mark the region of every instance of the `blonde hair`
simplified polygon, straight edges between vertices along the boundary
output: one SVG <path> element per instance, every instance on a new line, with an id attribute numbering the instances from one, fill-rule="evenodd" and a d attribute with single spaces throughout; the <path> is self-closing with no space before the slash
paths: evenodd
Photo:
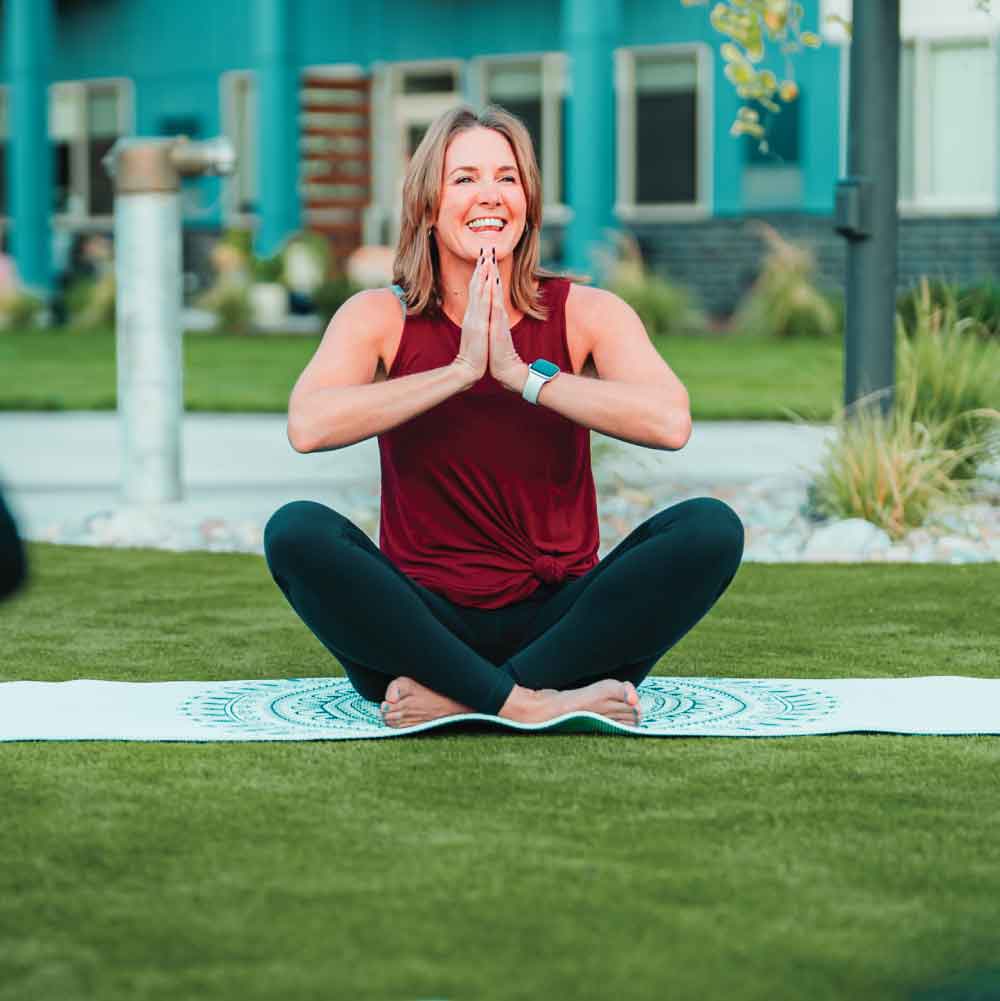
<path id="1" fill-rule="evenodd" d="M 478 115 L 470 106 L 462 105 L 441 114 L 429 127 L 409 162 L 403 186 L 401 227 L 393 267 L 393 281 L 405 290 L 409 315 L 441 309 L 440 269 L 437 246 L 430 229 L 438 214 L 445 156 L 449 143 L 456 134 L 478 127 L 494 130 L 504 136 L 512 147 L 526 196 L 526 227 L 514 249 L 510 295 L 514 309 L 543 320 L 547 317 L 536 282 L 542 278 L 563 277 L 576 280 L 577 276 L 561 274 L 539 266 L 539 238 L 542 210 L 541 178 L 529 131 L 518 118 L 497 105 L 489 105 Z"/>

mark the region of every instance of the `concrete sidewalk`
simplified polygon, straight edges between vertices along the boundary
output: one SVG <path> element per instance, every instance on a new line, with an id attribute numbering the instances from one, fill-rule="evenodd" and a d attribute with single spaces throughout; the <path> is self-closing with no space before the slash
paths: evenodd
<path id="1" fill-rule="evenodd" d="M 380 470 L 377 441 L 373 438 L 337 451 L 304 455 L 294 452 L 287 440 L 284 414 L 187 414 L 184 419 L 182 445 L 184 496 L 181 506 L 186 516 L 263 521 L 287 500 L 310 499 L 350 509 L 355 497 L 378 491 Z M 31 538 L 53 521 L 82 517 L 120 504 L 120 424 L 115 412 L 21 413 L 0 413 L 0 484 L 24 535 Z M 697 422 L 688 445 L 676 452 L 647 449 L 593 433 L 593 470 L 599 487 L 621 480 L 636 487 L 660 482 L 729 485 L 769 479 L 802 479 L 818 465 L 825 443 L 833 434 L 832 427 L 781 422 Z"/>

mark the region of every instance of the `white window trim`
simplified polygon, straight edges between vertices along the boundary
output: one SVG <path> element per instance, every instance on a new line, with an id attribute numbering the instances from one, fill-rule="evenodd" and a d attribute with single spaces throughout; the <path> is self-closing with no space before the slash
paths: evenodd
<path id="1" fill-rule="evenodd" d="M 900 30 L 903 41 L 920 37 L 934 39 L 966 38 L 972 36 L 981 38 L 1000 30 L 1000 11 L 995 4 L 989 13 L 976 9 L 971 0 L 941 2 L 941 0 L 900 0 Z M 829 16 L 836 15 L 851 23 L 853 17 L 853 0 L 822 0 L 820 14 L 820 31 L 823 41 L 847 47 L 850 45 L 850 37 L 840 23 L 827 21 Z"/>
<path id="2" fill-rule="evenodd" d="M 564 52 L 536 51 L 477 57 L 470 61 L 476 102 L 481 109 L 488 102 L 487 79 L 489 68 L 496 65 L 541 62 L 542 88 L 542 149 L 537 152 L 542 182 L 543 205 L 542 210 L 543 221 L 565 226 L 573 217 L 572 210 L 568 204 L 555 198 L 562 167 L 559 161 L 562 139 L 562 130 L 559 118 L 560 103 L 567 93 L 568 57 Z"/>
<path id="3" fill-rule="evenodd" d="M 996 79 L 998 71 L 997 36 L 993 26 L 988 24 L 984 32 L 972 32 L 945 25 L 933 30 L 901 32 L 901 45 L 914 44 L 914 197 L 910 199 L 897 198 L 897 211 L 900 218 L 915 218 L 959 215 L 976 217 L 995 215 L 999 209 L 996 146 L 999 108 L 996 93 Z M 930 47 L 938 43 L 980 44 L 985 41 L 991 53 L 994 83 L 982 99 L 987 106 L 983 128 L 989 132 L 986 145 L 993 155 L 993 194 L 982 199 L 968 201 L 932 195 L 930 191 L 930 92 L 929 87 Z M 847 147 L 849 100 L 850 44 L 843 44 L 841 54 L 840 177 L 846 177 L 848 172 Z"/>
<path id="4" fill-rule="evenodd" d="M 56 81 L 49 84 L 47 90 L 47 116 L 50 112 L 54 88 L 71 89 L 77 100 L 85 100 L 87 91 L 112 86 L 118 90 L 118 136 L 135 135 L 135 106 L 134 83 L 130 77 L 100 77 L 78 80 Z M 69 231 L 105 230 L 113 227 L 113 215 L 100 215 L 61 212 L 50 214 L 50 222 L 54 227 Z M 81 140 L 71 147 L 71 174 L 78 173 L 81 179 L 86 203 L 90 203 L 90 181 L 86 149 Z M 9 93 L 13 86 L 7 84 L 0 87 L 7 104 L 7 119 L 10 120 Z M 0 214 L 0 221 L 7 223 L 12 222 L 12 216 Z"/>
<path id="5" fill-rule="evenodd" d="M 914 197 L 908 201 L 898 200 L 899 215 L 909 217 L 961 214 L 974 215 L 994 215 L 997 210 L 997 168 L 995 147 L 997 110 L 996 87 L 997 52 L 995 34 L 951 33 L 904 37 L 901 44 L 914 44 L 914 78 L 915 82 L 914 109 Z M 930 52 L 933 45 L 941 43 L 978 44 L 986 41 L 991 60 L 993 84 L 980 99 L 984 102 L 983 128 L 986 133 L 986 147 L 993 157 L 992 174 L 992 193 L 983 198 L 970 201 L 933 195 L 930 190 L 931 145 L 930 126 Z"/>
<path id="6" fill-rule="evenodd" d="M 366 243 L 382 243 L 384 228 L 389 227 L 384 239 L 387 245 L 396 246 L 401 225 L 401 189 L 403 178 L 397 174 L 401 150 L 400 137 L 404 122 L 425 119 L 429 120 L 466 99 L 462 89 L 465 84 L 464 63 L 459 58 L 394 62 L 374 62 L 372 69 L 372 109 L 373 201 L 364 214 L 364 235 Z M 457 90 L 449 94 L 402 94 L 403 75 L 414 70 L 438 71 L 451 70 L 455 72 Z"/>
<path id="7" fill-rule="evenodd" d="M 656 222 L 710 218 L 712 213 L 714 145 L 713 53 L 711 47 L 703 43 L 634 46 L 615 50 L 615 83 L 617 112 L 616 135 L 616 194 L 615 215 L 621 222 Z M 636 136 L 635 111 L 635 56 L 648 54 L 674 56 L 696 56 L 696 115 L 698 143 L 696 154 L 695 202 L 686 204 L 655 204 L 637 205 L 635 201 Z"/>
<path id="8" fill-rule="evenodd" d="M 219 78 L 219 94 L 222 130 L 224 134 L 236 148 L 236 83 L 241 80 L 256 80 L 255 71 L 248 69 L 223 71 Z M 222 224 L 224 228 L 256 229 L 259 219 L 258 214 L 237 211 L 238 197 L 238 187 L 235 171 L 232 175 L 222 175 Z M 258 127 L 257 114 L 255 114 L 251 130 L 256 137 Z"/>

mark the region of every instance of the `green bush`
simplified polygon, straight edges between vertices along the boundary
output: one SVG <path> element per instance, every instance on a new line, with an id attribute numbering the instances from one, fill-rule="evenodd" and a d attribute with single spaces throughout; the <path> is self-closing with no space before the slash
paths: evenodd
<path id="1" fill-rule="evenodd" d="M 252 270 L 254 281 L 262 283 L 280 283 L 283 277 L 284 263 L 281 252 L 266 258 L 252 257 Z"/>
<path id="2" fill-rule="evenodd" d="M 316 312 L 325 328 L 329 321 L 343 303 L 363 288 L 345 276 L 339 276 L 326 281 L 315 290 L 312 297 Z"/>
<path id="3" fill-rule="evenodd" d="M 739 302 L 730 323 L 734 332 L 753 336 L 826 338 L 842 334 L 844 311 L 842 297 L 827 294 L 814 286 L 813 278 L 816 268 L 812 252 L 783 239 L 776 229 L 765 223 L 752 224 L 770 246 L 770 253 L 765 259 L 760 276 Z"/>
<path id="4" fill-rule="evenodd" d="M 923 278 L 914 303 L 914 321 L 909 329 L 901 316 L 896 316 L 896 346 L 899 382 L 904 385 L 915 384 L 914 419 L 927 424 L 945 423 L 944 448 L 962 449 L 970 445 L 984 446 L 996 425 L 988 410 L 1000 404 L 1000 341 L 983 339 L 980 321 L 972 317 L 961 317 L 954 299 L 938 306 L 934 301 L 930 282 Z M 977 453 L 964 458 L 950 475 L 957 479 L 973 478 L 982 455 Z"/>
<path id="5" fill-rule="evenodd" d="M 960 452 L 944 446 L 946 427 L 942 422 L 922 423 L 915 418 L 915 383 L 898 387 L 895 407 L 885 416 L 870 397 L 860 401 L 849 410 L 838 409 L 834 417 L 836 434 L 825 446 L 820 469 L 808 489 L 809 516 L 864 519 L 885 530 L 893 541 L 898 541 L 910 530 L 923 524 L 929 514 L 943 505 L 968 499 L 969 487 L 954 476 L 956 467 L 972 455 L 974 446 Z"/>
<path id="6" fill-rule="evenodd" d="M 35 326 L 44 306 L 41 299 L 27 292 L 20 290 L 0 295 L 0 329 L 21 330 Z"/>
<path id="7" fill-rule="evenodd" d="M 916 323 L 917 303 L 922 294 L 921 290 L 922 284 L 926 283 L 931 304 L 938 307 L 952 306 L 959 319 L 971 318 L 979 322 L 975 330 L 976 335 L 984 339 L 1000 337 L 1000 284 L 989 280 L 963 286 L 938 278 L 930 278 L 925 276 L 897 297 L 896 307 L 908 336 L 913 330 Z"/>
<path id="8" fill-rule="evenodd" d="M 116 311 L 116 287 L 114 274 L 109 272 L 99 278 L 81 278 L 72 283 L 67 290 L 65 298 L 68 324 L 71 328 L 82 331 L 113 329 L 115 325 Z"/>
<path id="9" fill-rule="evenodd" d="M 844 409 L 835 410 L 836 434 L 827 447 L 821 471 L 810 486 L 806 514 L 863 518 L 885 529 L 894 540 L 923 523 L 930 512 L 946 503 L 967 500 L 971 494 L 969 482 L 990 450 L 991 434 L 1000 422 L 1000 342 L 982 342 L 978 336 L 979 320 L 958 317 L 955 303 L 935 306 L 929 281 L 924 280 L 915 301 L 913 326 L 908 332 L 900 315 L 896 317 L 897 382 L 891 411 L 885 416 L 872 404 L 877 393 L 852 405 L 850 419 Z"/>
<path id="10" fill-rule="evenodd" d="M 693 334 L 704 334 L 708 326 L 708 319 L 698 302 L 693 290 L 649 272 L 646 267 L 637 241 L 629 234 L 617 232 L 609 234 L 612 248 L 599 251 L 607 288 L 626 302 L 635 310 L 650 336 Z"/>
<path id="11" fill-rule="evenodd" d="M 228 284 L 217 288 L 212 301 L 212 307 L 216 317 L 215 331 L 219 333 L 248 334 L 252 331 L 253 311 L 248 289 L 238 284 Z"/>

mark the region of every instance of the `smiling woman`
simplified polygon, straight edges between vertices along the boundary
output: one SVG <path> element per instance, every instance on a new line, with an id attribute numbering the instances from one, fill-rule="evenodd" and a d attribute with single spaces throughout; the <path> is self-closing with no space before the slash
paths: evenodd
<path id="1" fill-rule="evenodd" d="M 428 130 L 407 167 L 393 287 L 359 293 L 340 308 L 289 399 L 289 440 L 301 452 L 323 451 L 378 435 L 383 480 L 378 545 L 342 514 L 316 502 L 290 502 L 274 514 L 265 529 L 265 551 L 272 576 L 296 612 L 342 665 L 360 695 L 382 703 L 386 724 L 400 727 L 471 710 L 531 723 L 582 710 L 630 724 L 640 721 L 638 686 L 660 658 L 707 613 L 733 579 L 743 552 L 743 526 L 731 508 L 715 498 L 692 499 L 657 513 L 600 561 L 595 487 L 590 460 L 590 428 L 654 448 L 681 448 L 691 431 L 687 392 L 657 353 L 635 312 L 617 297 L 538 266 L 542 186 L 528 131 L 516 117 L 493 105 L 480 113 L 461 106 L 441 116 Z M 589 356 L 598 379 L 580 377 Z"/>

